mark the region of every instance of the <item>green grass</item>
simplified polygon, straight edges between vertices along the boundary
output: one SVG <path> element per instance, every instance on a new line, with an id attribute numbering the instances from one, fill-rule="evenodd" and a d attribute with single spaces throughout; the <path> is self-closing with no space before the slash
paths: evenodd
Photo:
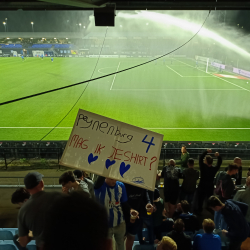
<path id="1" fill-rule="evenodd" d="M 250 130 L 241 128 L 250 128 L 250 80 L 248 85 L 246 80 L 219 78 L 205 72 L 204 68 L 200 70 L 194 68 L 195 64 L 192 60 L 182 58 L 174 61 L 172 65 L 169 59 L 164 65 L 162 58 L 157 64 L 153 63 L 112 76 L 91 82 L 80 100 L 71 112 L 54 131 L 47 136 L 44 140 L 67 140 L 70 134 L 76 115 L 79 108 L 160 133 L 164 135 L 164 140 L 181 141 L 250 141 Z M 28 58 L 24 62 L 19 58 L 0 58 L 0 102 L 6 101 L 86 80 L 90 78 L 94 69 L 97 59 L 89 58 L 55 58 L 53 63 L 47 58 L 42 59 L 36 58 Z M 39 140 L 59 122 L 71 108 L 87 84 L 78 86 L 2 106 L 0 106 L 0 140 Z M 119 70 L 138 64 L 146 60 L 129 58 L 107 59 L 101 57 L 92 78 L 116 71 L 119 65 Z"/>

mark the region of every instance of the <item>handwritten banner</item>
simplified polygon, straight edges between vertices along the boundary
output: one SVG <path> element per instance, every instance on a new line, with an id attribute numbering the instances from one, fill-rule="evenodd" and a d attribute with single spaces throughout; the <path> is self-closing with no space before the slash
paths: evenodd
<path id="1" fill-rule="evenodd" d="M 78 113 L 74 126 L 60 162 L 60 164 L 65 166 L 79 169 L 124 182 L 150 190 L 154 190 L 157 170 L 163 137 L 163 135 L 137 127 L 102 116 L 86 111 L 80 109 Z"/>

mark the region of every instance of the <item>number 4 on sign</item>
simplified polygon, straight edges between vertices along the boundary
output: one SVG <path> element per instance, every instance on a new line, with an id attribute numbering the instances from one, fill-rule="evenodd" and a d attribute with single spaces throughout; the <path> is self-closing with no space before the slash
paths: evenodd
<path id="1" fill-rule="evenodd" d="M 142 142 L 147 143 L 145 144 L 149 144 L 148 145 L 146 152 L 147 154 L 148 152 L 148 151 L 151 145 L 155 146 L 154 142 L 153 144 L 154 137 L 152 137 L 150 142 L 146 141 L 145 141 L 148 135 L 147 135 L 143 138 Z"/>

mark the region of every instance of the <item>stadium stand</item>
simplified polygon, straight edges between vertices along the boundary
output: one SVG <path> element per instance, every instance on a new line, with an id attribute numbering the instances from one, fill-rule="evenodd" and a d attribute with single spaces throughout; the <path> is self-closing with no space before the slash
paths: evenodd
<path id="1" fill-rule="evenodd" d="M 51 44 L 34 44 L 30 47 L 28 48 L 37 49 L 48 49 L 52 48 L 53 45 Z"/>
<path id="2" fill-rule="evenodd" d="M 0 47 L 3 49 L 21 49 L 22 47 L 22 45 L 20 44 L 0 44 Z"/>
<path id="3" fill-rule="evenodd" d="M 70 44 L 55 44 L 54 47 L 56 49 L 68 49 L 72 47 L 72 45 Z"/>

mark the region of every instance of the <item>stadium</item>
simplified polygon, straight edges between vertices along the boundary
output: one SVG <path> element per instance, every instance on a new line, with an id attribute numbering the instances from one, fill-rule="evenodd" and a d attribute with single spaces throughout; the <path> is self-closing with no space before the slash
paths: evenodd
<path id="1" fill-rule="evenodd" d="M 51 10 L 58 10 L 45 15 L 43 4 L 39 12 L 31 11 L 26 15 L 23 11 L 11 12 L 8 5 L 0 14 L 2 23 L 0 29 L 0 181 L 0 196 L 4 202 L 0 206 L 0 250 L 18 250 L 18 245 L 11 239 L 19 233 L 16 221 L 18 211 L 10 201 L 10 197 L 17 188 L 24 187 L 28 189 L 23 180 L 28 173 L 36 171 L 42 174 L 46 191 L 62 191 L 63 181 L 59 180 L 66 171 L 73 171 L 72 167 L 61 164 L 61 158 L 65 153 L 79 109 L 163 135 L 157 172 L 156 185 L 162 198 L 166 196 L 163 181 L 165 175 L 157 176 L 174 158 L 183 173 L 183 164 L 176 159 L 183 159 L 183 147 L 194 160 L 194 169 L 198 171 L 201 167 L 200 158 L 205 149 L 213 157 L 215 165 L 217 151 L 223 159 L 220 171 L 241 159 L 238 167 L 241 172 L 240 183 L 236 184 L 240 174 L 231 175 L 239 190 L 247 190 L 247 179 L 249 175 L 250 125 L 250 55 L 248 42 L 250 29 L 244 18 L 240 19 L 239 15 L 247 15 L 248 11 L 228 10 L 224 7 L 220 10 L 203 7 L 197 11 L 193 2 L 187 10 L 180 10 L 180 6 L 173 10 L 150 3 L 152 8 L 137 10 L 117 2 L 115 16 L 115 25 L 97 25 L 97 13 L 92 11 L 92 7 L 87 7 L 83 10 L 78 6 L 68 6 L 68 11 L 54 3 L 49 3 Z M 125 250 L 159 249 L 150 240 L 150 230 L 145 219 L 142 233 L 148 245 L 143 247 L 138 233 L 131 248 L 125 244 Z M 210 218 L 215 221 L 214 213 L 204 208 L 201 214 L 196 211 L 200 227 L 194 232 L 186 231 L 194 243 L 197 232 L 201 233 L 203 219 Z M 221 249 L 231 249 L 230 240 L 221 237 Z M 35 241 L 36 237 L 26 246 L 30 250 L 39 248 Z M 99 177 L 91 171 L 86 174 L 94 183 Z M 181 188 L 184 181 L 183 175 L 177 180 Z M 123 249 L 116 245 L 113 238 L 113 249 Z M 200 176 L 195 187 L 199 190 Z M 199 199 L 197 190 L 193 199 Z M 217 174 L 213 178 L 216 187 Z M 137 181 L 143 178 L 134 176 Z M 165 230 L 162 236 L 167 235 Z"/>

